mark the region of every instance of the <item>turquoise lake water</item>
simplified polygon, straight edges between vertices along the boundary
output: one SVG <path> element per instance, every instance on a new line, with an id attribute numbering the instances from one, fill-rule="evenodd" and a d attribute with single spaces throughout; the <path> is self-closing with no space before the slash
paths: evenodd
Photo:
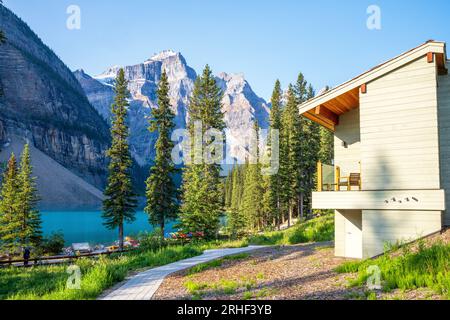
<path id="1" fill-rule="evenodd" d="M 108 230 L 103 224 L 103 220 L 101 216 L 101 211 L 45 211 L 41 212 L 43 224 L 42 224 L 44 236 L 51 234 L 53 232 L 62 231 L 67 245 L 74 243 L 84 242 L 88 242 L 92 244 L 105 243 L 110 243 L 118 239 L 118 230 Z M 124 224 L 124 236 L 135 235 L 141 232 L 152 231 L 153 227 L 149 224 L 147 215 L 142 211 L 136 212 L 136 220 L 131 224 Z M 166 234 L 173 231 L 173 223 L 168 223 L 166 227 Z"/>

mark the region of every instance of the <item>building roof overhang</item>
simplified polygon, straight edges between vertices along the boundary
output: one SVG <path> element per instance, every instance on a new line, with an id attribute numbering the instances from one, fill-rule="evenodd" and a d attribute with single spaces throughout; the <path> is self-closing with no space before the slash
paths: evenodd
<path id="1" fill-rule="evenodd" d="M 368 83 L 381 77 L 405 65 L 422 57 L 427 56 L 430 62 L 435 62 L 438 74 L 442 75 L 447 73 L 447 59 L 445 42 L 441 42 L 431 40 L 423 44 L 379 65 L 364 73 L 326 92 L 307 101 L 299 106 L 299 113 L 334 132 L 335 126 L 339 124 L 339 116 L 351 110 L 359 107 L 359 96 L 361 92 L 365 92 Z"/>

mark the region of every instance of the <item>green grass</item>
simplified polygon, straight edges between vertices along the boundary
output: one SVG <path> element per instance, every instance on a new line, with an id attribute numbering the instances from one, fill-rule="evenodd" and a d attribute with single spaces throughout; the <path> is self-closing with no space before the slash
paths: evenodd
<path id="1" fill-rule="evenodd" d="M 81 268 L 81 290 L 67 289 L 66 283 L 70 275 L 67 271 L 68 264 L 48 266 L 39 266 L 28 268 L 0 268 L 0 300 L 10 299 L 29 300 L 76 300 L 95 299 L 106 289 L 123 280 L 131 272 L 146 268 L 151 268 L 163 265 L 202 254 L 203 250 L 219 248 L 235 248 L 247 246 L 249 242 L 245 239 L 233 241 L 214 241 L 195 243 L 183 246 L 172 246 L 153 251 L 139 251 L 113 255 L 109 257 L 103 256 L 98 259 L 79 259 L 74 263 Z M 227 257 L 222 261 L 233 259 L 242 259 L 248 257 L 248 253 Z"/>
<path id="2" fill-rule="evenodd" d="M 406 246 L 400 249 L 400 255 L 392 255 L 392 252 L 388 252 L 379 258 L 357 262 L 347 262 L 336 268 L 336 271 L 342 273 L 357 273 L 357 279 L 350 281 L 350 286 L 361 286 L 365 285 L 370 274 L 368 274 L 368 267 L 374 265 L 380 267 L 382 284 L 384 291 L 390 291 L 394 289 L 401 289 L 406 290 L 420 288 L 428 288 L 450 299 L 450 244 L 438 243 L 426 246 L 420 241 L 417 250 L 411 250 L 411 246 Z"/>
<path id="3" fill-rule="evenodd" d="M 330 241 L 334 239 L 334 214 L 329 214 L 301 223 L 299 223 L 287 230 L 279 231 L 266 232 L 262 234 L 253 236 L 248 239 L 249 243 L 257 245 L 291 245 L 295 244 L 313 242 Z"/>
<path id="4" fill-rule="evenodd" d="M 50 300 L 74 300 L 95 299 L 106 289 L 123 280 L 130 271 L 159 266 L 202 254 L 202 250 L 194 246 L 164 248 L 155 252 L 135 252 L 97 259 L 79 259 L 74 263 L 81 268 L 81 289 L 69 289 L 65 286 L 69 276 L 67 272 L 68 265 L 40 266 L 26 269 L 20 268 L 10 268 L 0 269 L 0 299 L 6 299 L 35 300 L 39 299 Z"/>
<path id="5" fill-rule="evenodd" d="M 277 291 L 275 289 L 263 288 L 261 290 L 253 291 L 245 291 L 242 296 L 242 300 L 261 299 L 266 298 L 274 294 L 276 294 Z"/>

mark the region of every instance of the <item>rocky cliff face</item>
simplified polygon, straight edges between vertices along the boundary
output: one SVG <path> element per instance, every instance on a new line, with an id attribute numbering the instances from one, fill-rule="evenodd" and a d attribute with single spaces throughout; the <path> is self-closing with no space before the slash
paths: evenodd
<path id="1" fill-rule="evenodd" d="M 107 124 L 88 101 L 81 86 L 70 70 L 63 63 L 31 30 L 26 24 L 6 8 L 0 5 L 0 27 L 5 33 L 8 40 L 6 44 L 0 46 L 0 84 L 3 89 L 3 94 L 0 98 L 0 139 L 2 144 L 8 143 L 9 136 L 21 137 L 29 141 L 38 149 L 79 176 L 97 186 L 102 186 L 105 181 L 105 152 L 109 141 Z"/>
<path id="2" fill-rule="evenodd" d="M 151 114 L 151 109 L 157 107 L 156 91 L 162 70 L 166 70 L 169 79 L 171 104 L 176 115 L 175 122 L 177 128 L 185 128 L 188 116 L 188 102 L 193 89 L 196 76 L 196 72 L 188 66 L 182 54 L 168 50 L 155 55 L 143 63 L 124 67 L 126 77 L 129 82 L 129 88 L 132 99 L 130 103 L 129 121 L 131 130 L 130 143 L 134 157 L 141 166 L 149 165 L 154 157 L 154 145 L 156 141 L 156 134 L 150 134 L 147 130 L 148 118 Z M 247 136 L 247 130 L 253 128 L 253 121 L 257 120 L 262 128 L 267 128 L 269 111 L 267 103 L 253 92 L 243 75 L 221 73 L 215 79 L 225 95 L 222 102 L 225 121 L 228 129 L 226 134 L 231 145 L 228 150 L 228 158 L 236 158 L 244 162 L 247 153 L 247 149 L 243 137 Z M 112 88 L 118 71 L 121 67 L 115 66 L 110 68 L 102 74 L 91 78 L 80 69 L 74 73 L 79 81 L 92 105 L 107 119 L 109 118 L 109 111 L 113 98 Z"/>
<path id="3" fill-rule="evenodd" d="M 220 73 L 216 78 L 217 83 L 221 88 L 224 95 L 222 101 L 223 106 L 222 110 L 224 114 L 224 119 L 227 126 L 227 136 L 228 148 L 227 152 L 228 162 L 232 164 L 234 159 L 244 162 L 246 158 L 250 157 L 247 144 L 244 138 L 250 136 L 250 130 L 253 130 L 255 119 L 262 129 L 267 129 L 269 125 L 269 116 L 270 110 L 268 105 L 265 100 L 257 96 L 251 88 L 249 84 L 245 79 L 243 74 L 234 74 Z"/>

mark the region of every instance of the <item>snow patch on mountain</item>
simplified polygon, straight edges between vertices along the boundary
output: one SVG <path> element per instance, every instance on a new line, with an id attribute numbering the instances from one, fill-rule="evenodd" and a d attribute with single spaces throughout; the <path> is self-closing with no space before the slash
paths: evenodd
<path id="1" fill-rule="evenodd" d="M 170 57 L 176 56 L 179 53 L 172 51 L 174 50 L 165 50 L 161 52 L 154 55 L 148 60 L 144 62 L 146 64 L 150 63 L 153 61 L 162 61 Z"/>

